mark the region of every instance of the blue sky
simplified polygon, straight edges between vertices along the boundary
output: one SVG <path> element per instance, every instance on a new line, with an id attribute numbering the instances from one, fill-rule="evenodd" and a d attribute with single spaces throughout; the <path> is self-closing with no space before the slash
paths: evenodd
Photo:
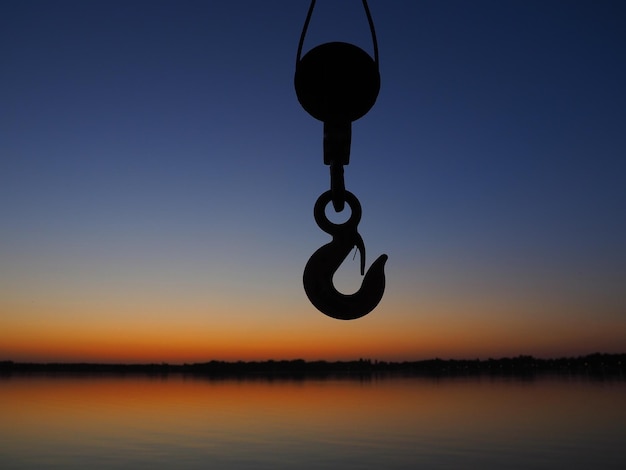
<path id="1" fill-rule="evenodd" d="M 240 335 L 239 325 L 252 324 L 275 346 L 286 336 L 307 338 L 319 348 L 299 351 L 296 343 L 274 350 L 259 342 L 253 352 L 242 347 L 241 358 L 274 354 L 332 358 L 349 354 L 409 359 L 433 355 L 573 354 L 622 349 L 626 341 L 626 132 L 626 5 L 620 1 L 369 1 L 379 41 L 381 89 L 376 106 L 353 126 L 351 162 L 346 169 L 346 186 L 364 205 L 360 228 L 367 250 L 367 267 L 380 253 L 387 253 L 387 292 L 379 308 L 362 320 L 344 323 L 325 318 L 309 305 L 301 286 L 302 270 L 309 256 L 329 238 L 313 222 L 313 203 L 328 187 L 328 168 L 322 164 L 322 125 L 300 108 L 293 87 L 296 51 L 308 1 L 27 1 L 4 1 L 0 7 L 1 74 L 0 101 L 0 303 L 0 344 L 9 337 L 48 338 L 45 332 L 78 324 L 86 337 L 117 331 L 130 321 L 137 336 L 148 327 L 180 325 L 180 339 L 154 339 L 153 348 L 173 349 L 192 330 L 232 337 L 233 351 L 207 350 L 206 355 L 231 357 L 248 337 Z M 373 52 L 362 2 L 319 0 L 312 18 L 303 51 L 327 41 L 347 41 Z M 335 283 L 346 291 L 359 287 L 358 261 L 349 257 Z M 3 356 L 29 357 L 27 351 L 10 345 L 0 349 Z M 78 357 L 80 351 L 57 353 L 50 345 L 50 355 Z M 348 341 L 354 349 L 341 350 L 340 342 Z"/>

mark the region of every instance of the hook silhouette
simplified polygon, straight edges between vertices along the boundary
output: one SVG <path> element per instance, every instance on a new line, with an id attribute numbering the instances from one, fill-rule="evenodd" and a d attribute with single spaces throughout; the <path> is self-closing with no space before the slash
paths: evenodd
<path id="1" fill-rule="evenodd" d="M 333 236 L 332 241 L 318 249 L 311 257 L 306 265 L 303 277 L 304 289 L 309 299 L 316 308 L 326 315 L 336 319 L 347 320 L 357 319 L 371 312 L 378 304 L 382 298 L 385 287 L 385 279 L 384 266 L 389 256 L 385 254 L 378 257 L 365 274 L 365 248 L 363 240 L 356 230 L 361 217 L 361 206 L 357 198 L 349 191 L 345 191 L 345 199 L 352 211 L 350 218 L 344 224 L 336 224 L 327 219 L 325 212 L 325 208 L 332 199 L 332 191 L 327 191 L 320 196 L 316 202 L 314 209 L 314 216 L 319 228 Z M 344 294 L 338 291 L 333 284 L 333 276 L 355 245 L 360 252 L 360 267 L 361 275 L 365 275 L 362 285 L 358 291 L 352 294 Z"/>

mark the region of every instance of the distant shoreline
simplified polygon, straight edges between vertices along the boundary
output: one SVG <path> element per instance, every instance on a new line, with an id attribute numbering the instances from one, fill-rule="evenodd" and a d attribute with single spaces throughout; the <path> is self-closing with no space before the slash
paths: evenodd
<path id="1" fill-rule="evenodd" d="M 179 365 L 166 363 L 142 364 L 66 363 L 21 363 L 8 360 L 0 362 L 0 377 L 36 375 L 56 376 L 133 375 L 164 376 L 173 374 L 213 378 L 247 378 L 292 379 L 345 377 L 350 378 L 375 378 L 411 376 L 440 377 L 454 377 L 487 375 L 492 376 L 532 377 L 546 375 L 573 376 L 626 380 L 626 354 L 607 354 L 597 353 L 584 356 L 552 359 L 540 359 L 529 356 L 521 356 L 482 360 L 449 360 L 435 359 L 416 361 L 392 362 L 363 359 L 352 361 L 307 361 L 300 359 L 290 360 L 244 361 L 231 362 L 215 361 Z"/>

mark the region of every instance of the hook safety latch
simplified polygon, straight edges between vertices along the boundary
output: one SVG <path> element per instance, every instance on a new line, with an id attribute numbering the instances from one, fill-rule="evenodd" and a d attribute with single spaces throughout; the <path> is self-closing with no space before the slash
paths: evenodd
<path id="1" fill-rule="evenodd" d="M 303 278 L 304 289 L 311 303 L 319 310 L 328 316 L 336 319 L 347 320 L 357 319 L 369 313 L 378 305 L 384 293 L 385 285 L 385 278 L 384 267 L 388 257 L 385 253 L 378 257 L 365 274 L 365 248 L 363 240 L 356 229 L 361 217 L 361 206 L 357 198 L 349 191 L 345 192 L 346 201 L 352 212 L 349 219 L 341 224 L 335 224 L 326 217 L 325 209 L 332 198 L 332 191 L 327 191 L 320 196 L 316 202 L 314 209 L 314 216 L 319 228 L 333 236 L 332 241 L 318 249 L 311 257 L 305 267 Z M 345 259 L 356 245 L 360 253 L 360 267 L 361 275 L 365 275 L 361 286 L 358 291 L 352 294 L 343 294 L 334 287 L 333 276 Z"/>

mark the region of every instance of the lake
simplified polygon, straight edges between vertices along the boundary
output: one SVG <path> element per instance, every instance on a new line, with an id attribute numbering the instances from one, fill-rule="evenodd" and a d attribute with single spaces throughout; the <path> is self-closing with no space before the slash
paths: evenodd
<path id="1" fill-rule="evenodd" d="M 211 379 L 174 374 L 163 377 L 135 376 L 110 376 L 60 377 L 40 375 L 0 377 L 0 468 L 5 469 L 346 469 L 594 469 L 626 469 L 626 382 L 622 380 L 596 380 L 580 377 L 511 378 L 484 376 L 465 378 L 405 378 L 270 380 Z"/>

